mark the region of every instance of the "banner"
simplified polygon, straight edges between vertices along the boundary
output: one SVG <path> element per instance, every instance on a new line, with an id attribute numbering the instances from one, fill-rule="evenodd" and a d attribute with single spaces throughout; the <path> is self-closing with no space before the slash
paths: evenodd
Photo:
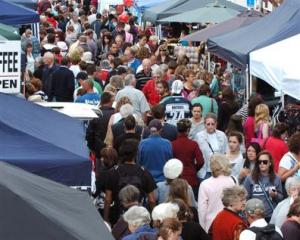
<path id="1" fill-rule="evenodd" d="M 7 93 L 19 93 L 20 91 L 21 75 L 21 45 L 20 41 L 0 41 L 0 92 Z"/>

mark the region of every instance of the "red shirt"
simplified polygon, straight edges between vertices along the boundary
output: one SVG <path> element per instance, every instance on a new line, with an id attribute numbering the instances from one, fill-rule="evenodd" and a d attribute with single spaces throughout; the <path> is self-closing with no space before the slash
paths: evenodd
<path id="1" fill-rule="evenodd" d="M 229 210 L 225 208 L 225 209 L 218 213 L 211 226 L 212 236 L 212 240 L 238 240 L 241 232 L 247 228 L 247 225 L 240 216 L 236 213 Z"/>
<path id="2" fill-rule="evenodd" d="M 273 157 L 274 161 L 274 170 L 277 174 L 278 171 L 280 159 L 289 151 L 288 148 L 287 144 L 281 139 L 277 138 L 270 136 L 272 137 L 267 138 L 265 143 L 264 145 L 264 149 L 270 152 Z"/>
<path id="3" fill-rule="evenodd" d="M 160 101 L 160 97 L 157 92 L 156 89 L 156 87 L 155 80 L 151 79 L 152 80 L 147 81 L 142 90 L 148 102 L 151 106 L 158 104 Z"/>
<path id="4" fill-rule="evenodd" d="M 173 157 L 179 159 L 183 164 L 183 171 L 181 177 L 187 181 L 192 187 L 197 187 L 199 182 L 198 178 L 197 177 L 197 170 L 198 170 L 203 166 L 204 162 L 203 158 L 202 153 L 196 141 L 194 141 L 190 139 L 185 134 L 179 133 L 177 139 L 172 142 L 173 153 Z"/>
<path id="5" fill-rule="evenodd" d="M 255 138 L 255 128 L 254 117 L 250 116 L 249 115 L 246 119 L 246 120 L 243 127 L 244 127 L 245 144 L 246 148 L 248 147 L 251 142 L 251 139 L 254 138 Z"/>

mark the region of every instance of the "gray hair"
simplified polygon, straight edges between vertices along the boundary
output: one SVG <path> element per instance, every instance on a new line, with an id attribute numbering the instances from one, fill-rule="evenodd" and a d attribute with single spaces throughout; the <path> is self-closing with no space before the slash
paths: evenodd
<path id="1" fill-rule="evenodd" d="M 120 202 L 121 202 L 123 206 L 127 208 L 131 205 L 132 205 L 137 202 L 139 202 L 140 198 L 140 192 L 138 188 L 132 185 L 128 185 L 126 186 L 120 190 L 119 195 Z"/>
<path id="2" fill-rule="evenodd" d="M 94 85 L 93 80 L 91 79 L 87 79 L 83 81 L 88 84 L 91 89 L 93 89 Z"/>
<path id="3" fill-rule="evenodd" d="M 136 79 L 134 75 L 133 74 L 129 74 L 124 78 L 124 82 L 125 86 L 129 86 L 134 84 L 132 83 L 134 83 Z"/>
<path id="4" fill-rule="evenodd" d="M 161 69 L 162 73 L 167 72 L 168 68 L 168 65 L 166 64 L 161 64 L 160 67 L 160 71 Z"/>
<path id="5" fill-rule="evenodd" d="M 116 75 L 115 75 L 111 77 L 109 81 L 111 85 L 118 89 L 122 89 L 123 87 L 123 81 L 121 77 L 122 76 Z"/>
<path id="6" fill-rule="evenodd" d="M 224 154 L 216 153 L 212 155 L 210 159 L 210 166 L 212 174 L 213 177 L 217 177 L 221 175 L 229 176 L 231 173 L 231 167 L 230 163 L 228 159 Z"/>
<path id="7" fill-rule="evenodd" d="M 289 193 L 289 189 L 292 187 L 297 186 L 295 185 L 300 185 L 300 178 L 296 176 L 291 177 L 287 178 L 285 184 L 285 188 L 287 192 L 288 193 Z"/>
<path id="8" fill-rule="evenodd" d="M 207 113 L 204 119 L 204 122 L 206 122 L 206 120 L 210 118 L 214 119 L 215 122 L 217 122 L 217 115 L 214 113 L 211 112 Z"/>
<path id="9" fill-rule="evenodd" d="M 159 75 L 157 76 L 162 77 L 162 72 L 160 68 L 158 68 L 154 70 L 152 75 Z"/>
<path id="10" fill-rule="evenodd" d="M 146 224 L 150 224 L 151 219 L 150 214 L 146 208 L 139 206 L 134 206 L 128 209 L 123 216 L 124 220 L 130 225 L 137 227 L 140 227 Z"/>
<path id="11" fill-rule="evenodd" d="M 120 109 L 120 113 L 123 119 L 124 118 L 125 118 L 129 116 L 129 115 L 133 115 L 133 113 L 134 109 L 132 105 L 128 103 L 127 103 L 123 105 L 122 105 Z"/>
<path id="12" fill-rule="evenodd" d="M 225 207 L 227 207 L 231 205 L 236 202 L 246 198 L 247 194 L 247 192 L 245 188 L 241 186 L 234 186 L 230 188 L 225 188 L 223 191 L 222 202 Z"/>
<path id="13" fill-rule="evenodd" d="M 178 211 L 179 213 L 179 208 L 177 204 L 172 203 L 168 202 L 169 203 L 162 203 L 158 205 L 153 209 L 152 213 L 152 217 L 153 221 L 158 221 L 162 222 L 164 219 L 169 218 L 176 218 L 177 216 Z"/>
<path id="14" fill-rule="evenodd" d="M 194 89 L 198 89 L 203 85 L 205 84 L 205 81 L 200 79 L 196 79 L 198 80 L 194 80 L 192 84 Z"/>

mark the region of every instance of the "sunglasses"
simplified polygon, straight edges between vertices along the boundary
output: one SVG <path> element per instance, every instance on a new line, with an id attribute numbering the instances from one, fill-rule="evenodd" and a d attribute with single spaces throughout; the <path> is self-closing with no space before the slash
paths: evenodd
<path id="1" fill-rule="evenodd" d="M 267 165 L 269 161 L 267 160 L 258 160 L 258 164 L 260 165 L 261 164 Z"/>

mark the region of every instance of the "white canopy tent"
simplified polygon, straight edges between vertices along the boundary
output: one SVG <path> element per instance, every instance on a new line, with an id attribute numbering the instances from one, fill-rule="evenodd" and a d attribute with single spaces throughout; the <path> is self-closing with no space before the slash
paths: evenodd
<path id="1" fill-rule="evenodd" d="M 291 96 L 296 99 L 300 100 L 300 69 L 299 65 L 300 45 L 300 33 L 294 36 L 250 53 L 250 74 L 251 74 L 264 80 L 273 87 L 277 90 L 283 93 Z"/>

